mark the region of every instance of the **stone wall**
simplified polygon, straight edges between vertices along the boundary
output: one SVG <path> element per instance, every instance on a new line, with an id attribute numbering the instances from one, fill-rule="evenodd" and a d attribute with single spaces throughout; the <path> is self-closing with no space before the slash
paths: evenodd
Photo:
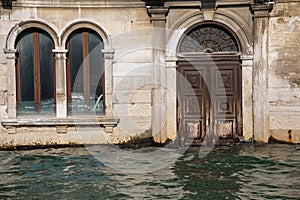
<path id="1" fill-rule="evenodd" d="M 277 1 L 270 15 L 269 28 L 269 79 L 268 83 L 269 91 L 270 119 L 270 134 L 274 137 L 286 141 L 300 142 L 300 72 L 300 5 L 300 1 Z M 291 139 L 289 139 L 289 131 L 291 134 Z"/>
<path id="2" fill-rule="evenodd" d="M 0 146 L 40 145 L 93 143 L 116 143 L 127 140 L 132 136 L 151 133 L 152 85 L 153 73 L 152 69 L 153 57 L 151 47 L 151 25 L 145 4 L 141 1 L 117 1 L 113 0 L 107 1 L 31 1 L 20 0 L 14 2 L 12 10 L 0 9 L 0 42 L 1 46 L 0 57 L 0 120 L 6 120 L 5 127 L 1 126 L 0 139 Z M 109 110 L 104 117 L 99 117 L 103 122 L 98 126 L 83 124 L 84 128 L 81 127 L 81 119 L 72 119 L 80 116 L 68 116 L 69 124 L 60 125 L 65 121 L 54 116 L 17 116 L 17 119 L 8 119 L 7 86 L 8 75 L 6 55 L 2 49 L 7 48 L 6 41 L 11 29 L 19 23 L 28 21 L 40 22 L 52 28 L 56 33 L 54 34 L 55 40 L 60 41 L 55 49 L 65 49 L 62 36 L 74 24 L 83 23 L 82 27 L 89 26 L 89 22 L 98 25 L 108 37 L 106 43 L 111 45 L 103 48 L 111 54 L 107 56 L 105 77 L 106 99 Z M 47 122 L 43 125 L 38 119 L 54 121 L 52 123 Z M 117 119 L 117 124 L 111 123 L 111 119 Z"/>
<path id="3" fill-rule="evenodd" d="M 153 56 L 151 46 L 151 30 L 149 29 L 150 21 L 145 19 L 144 23 L 136 22 L 132 22 L 132 26 L 133 28 L 124 33 L 119 34 L 112 37 L 113 45 L 115 52 L 113 64 L 112 69 L 113 67 L 113 116 L 120 118 L 120 122 L 118 126 L 118 134 L 121 132 L 130 136 L 140 135 L 150 130 L 151 130 L 152 86 L 153 88 Z"/>
<path id="4" fill-rule="evenodd" d="M 7 72 L 6 57 L 2 50 L 5 46 L 6 37 L 9 30 L 12 26 L 10 22 L 8 20 L 8 12 L 6 11 L 2 11 L 0 17 L 1 21 L 0 22 L 0 45 L 1 43 L 0 49 L 1 47 L 0 56 L 0 120 L 7 118 L 8 114 L 7 109 L 7 90 L 8 86 L 7 79 Z M 11 142 L 7 140 L 7 135 L 5 130 L 1 125 L 0 132 L 0 144 L 3 145 L 3 144 Z"/>
<path id="5" fill-rule="evenodd" d="M 12 29 L 19 31 L 24 27 L 19 27 L 20 23 L 28 21 L 40 22 L 54 30 L 54 36 L 58 42 L 56 48 L 63 57 L 65 48 L 62 36 L 75 24 L 83 22 L 82 28 L 90 23 L 99 27 L 107 37 L 105 52 L 105 63 L 106 71 L 105 78 L 106 98 L 108 109 L 106 116 L 99 117 L 101 126 L 95 131 L 93 125 L 84 123 L 81 118 L 72 120 L 74 116 L 67 116 L 60 118 L 45 116 L 20 116 L 14 117 L 9 99 L 15 99 L 15 92 L 11 86 L 12 78 L 10 74 L 14 68 L 13 59 L 14 52 L 8 54 L 1 50 L 0 55 L 0 120 L 5 121 L 5 127 L 1 126 L 0 139 L 0 146 L 60 144 L 80 144 L 84 136 L 86 143 L 115 143 L 127 140 L 134 136 L 148 136 L 159 132 L 157 139 L 163 141 L 167 138 L 175 139 L 177 126 L 176 109 L 176 47 L 180 40 L 180 34 L 192 27 L 206 20 L 222 24 L 230 28 L 237 36 L 240 41 L 243 78 L 243 128 L 245 139 L 253 138 L 254 130 L 263 130 L 269 133 L 265 136 L 261 137 L 264 133 L 257 132 L 256 138 L 260 141 L 266 141 L 269 135 L 283 141 L 300 142 L 300 22 L 300 1 L 277 0 L 275 3 L 267 25 L 262 23 L 263 28 L 268 27 L 269 38 L 262 38 L 266 35 L 257 36 L 268 42 L 266 52 L 262 57 L 260 52 L 253 52 L 255 23 L 251 11 L 251 1 L 217 1 L 217 11 L 201 11 L 199 2 L 195 1 L 183 2 L 167 2 L 164 9 L 147 9 L 143 1 L 135 0 L 121 1 L 117 0 L 83 1 L 49 1 L 19 0 L 14 2 L 12 10 L 0 9 L 0 39 L 1 49 L 6 48 L 6 40 Z M 255 107 L 264 108 L 261 98 L 270 106 L 265 114 L 267 124 L 261 129 L 254 129 L 260 126 L 255 123 Z M 262 58 L 267 61 L 268 68 L 266 77 L 259 74 L 256 69 Z M 257 89 L 257 80 L 261 80 L 268 90 L 261 89 L 259 94 L 267 94 L 264 98 L 253 96 L 253 90 Z M 40 123 L 39 118 L 45 121 Z M 68 119 L 69 125 L 64 122 Z M 9 56 L 11 64 L 7 61 Z"/>

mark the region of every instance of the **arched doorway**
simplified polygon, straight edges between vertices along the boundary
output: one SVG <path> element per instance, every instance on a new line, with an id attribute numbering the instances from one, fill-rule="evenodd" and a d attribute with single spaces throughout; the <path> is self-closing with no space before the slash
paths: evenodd
<path id="1" fill-rule="evenodd" d="M 177 121 L 179 142 L 188 143 L 192 140 L 202 142 L 208 136 L 213 136 L 208 138 L 210 138 L 234 141 L 238 137 L 242 136 L 242 108 L 241 99 L 242 89 L 241 66 L 238 54 L 240 47 L 238 40 L 228 28 L 216 23 L 203 23 L 192 28 L 188 31 L 181 40 L 178 47 L 178 53 L 179 59 L 177 65 Z"/>

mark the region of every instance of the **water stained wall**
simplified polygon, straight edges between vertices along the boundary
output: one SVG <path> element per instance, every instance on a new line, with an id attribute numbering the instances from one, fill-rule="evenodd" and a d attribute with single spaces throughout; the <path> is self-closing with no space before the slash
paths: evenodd
<path id="1" fill-rule="evenodd" d="M 172 54 L 166 56 L 162 50 L 163 37 L 171 37 L 173 31 L 151 33 L 149 28 L 167 28 L 175 31 L 175 37 L 198 23 L 209 21 L 219 22 L 234 29 L 241 42 L 241 53 L 243 75 L 243 128 L 245 139 L 251 139 L 254 127 L 260 125 L 253 123 L 253 104 L 261 104 L 260 99 L 267 100 L 269 107 L 267 113 L 268 119 L 268 134 L 283 141 L 300 142 L 300 49 L 300 2 L 285 0 L 276 1 L 270 14 L 269 23 L 265 32 L 257 31 L 261 40 L 268 41 L 262 52 L 253 51 L 253 30 L 257 28 L 253 22 L 252 1 L 233 0 L 229 2 L 224 0 L 217 1 L 217 10 L 213 12 L 201 11 L 200 6 L 200 1 L 168 1 L 164 9 L 148 10 L 143 1 L 133 0 L 122 1 L 118 0 L 80 1 L 31 1 L 20 0 L 13 2 L 13 10 L 7 10 L 0 8 L 0 39 L 1 49 L 6 46 L 6 41 L 10 31 L 15 27 L 16 33 L 24 28 L 18 25 L 30 21 L 40 21 L 47 30 L 53 29 L 53 34 L 58 47 L 54 56 L 63 61 L 57 64 L 62 64 L 67 53 L 60 49 L 65 49 L 65 45 L 59 41 L 67 37 L 64 33 L 71 29 L 81 27 L 93 27 L 102 32 L 101 38 L 107 35 L 111 45 L 104 47 L 106 67 L 105 98 L 108 118 L 117 118 L 112 126 L 110 119 L 102 119 L 100 132 L 108 137 L 102 139 L 105 144 L 108 140 L 115 143 L 126 140 L 131 136 L 140 135 L 154 129 L 168 130 L 166 135 L 175 139 L 176 135 L 176 68 L 177 57 Z M 81 138 L 75 136 L 76 132 L 75 122 L 71 120 L 72 116 L 63 116 L 59 113 L 60 120 L 52 116 L 52 121 L 37 122 L 41 116 L 29 116 L 25 121 L 19 116 L 14 116 L 16 108 L 11 104 L 16 97 L 16 89 L 11 85 L 15 83 L 14 69 L 15 65 L 15 53 L 12 49 L 0 50 L 0 120 L 14 119 L 19 127 L 15 127 L 14 122 L 8 123 L 12 126 L 1 126 L 0 137 L 0 145 L 7 144 L 15 145 L 53 142 L 58 144 L 67 143 L 81 143 Z M 253 62 L 253 58 L 267 60 L 268 68 L 266 75 L 260 76 L 262 82 L 267 81 L 267 93 L 263 98 L 253 97 L 253 91 L 257 78 L 253 73 L 257 69 Z M 86 129 L 89 136 L 89 142 L 93 142 L 97 134 L 92 127 Z M 175 53 L 178 40 L 170 45 Z M 160 61 L 167 64 L 165 70 L 161 70 Z M 164 108 L 167 112 L 166 116 L 160 116 L 161 112 Z M 59 89 L 56 98 L 62 102 Z M 159 46 L 155 52 L 152 48 L 154 44 Z M 165 92 L 163 87 L 173 88 Z M 261 94 L 265 92 L 264 88 L 260 88 Z M 20 122 L 28 124 L 20 127 Z M 67 123 L 62 127 L 59 123 Z M 32 123 L 30 117 L 36 121 Z"/>
<path id="2" fill-rule="evenodd" d="M 300 38 L 300 2 L 278 1 L 270 15 L 269 28 L 269 77 L 268 85 L 269 91 L 270 119 L 270 132 L 272 136 L 281 140 L 296 142 L 300 142 L 300 100 Z M 289 139 L 289 134 L 292 137 Z"/>

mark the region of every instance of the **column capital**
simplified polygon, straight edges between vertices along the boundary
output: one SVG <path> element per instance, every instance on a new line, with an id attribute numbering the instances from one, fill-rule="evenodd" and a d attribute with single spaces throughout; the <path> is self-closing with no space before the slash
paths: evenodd
<path id="1" fill-rule="evenodd" d="M 253 17 L 256 18 L 265 18 L 269 17 L 269 13 L 271 12 L 273 8 L 273 4 L 252 4 L 251 6 L 251 10 L 253 13 Z"/>
<path id="2" fill-rule="evenodd" d="M 169 9 L 165 7 L 156 7 L 154 8 L 150 7 L 148 8 L 147 9 L 148 13 L 150 17 L 150 20 L 151 22 L 156 21 L 162 21 L 166 22 L 166 16 L 168 15 Z"/>
<path id="3" fill-rule="evenodd" d="M 253 67 L 253 60 L 254 58 L 252 54 L 244 54 L 240 56 L 240 58 L 242 62 L 242 67 Z"/>
<path id="4" fill-rule="evenodd" d="M 4 48 L 3 50 L 5 54 L 12 53 L 16 53 L 17 51 L 17 49 L 10 49 Z"/>
<path id="5" fill-rule="evenodd" d="M 3 51 L 5 55 L 6 53 L 6 58 L 9 59 L 15 59 L 16 57 L 16 53 L 18 52 L 17 49 L 8 49 L 4 48 Z"/>
<path id="6" fill-rule="evenodd" d="M 114 57 L 115 50 L 113 49 L 102 49 L 102 53 L 104 54 L 104 58 L 107 59 L 111 59 L 111 61 Z"/>
<path id="7" fill-rule="evenodd" d="M 52 52 L 56 54 L 64 54 L 68 52 L 68 50 L 63 48 L 55 48 L 57 49 L 53 49 Z"/>
<path id="8" fill-rule="evenodd" d="M 61 48 L 56 48 L 58 49 L 53 49 L 52 51 L 55 55 L 55 59 L 60 60 L 65 60 L 67 58 L 66 55 L 68 51 L 67 49 Z"/>
<path id="9" fill-rule="evenodd" d="M 243 60 L 253 60 L 253 54 L 242 54 L 241 56 L 240 54 L 240 59 Z"/>
<path id="10" fill-rule="evenodd" d="M 169 68 L 176 68 L 177 66 L 178 57 L 176 56 L 166 56 L 165 60 L 166 64 L 166 67 Z"/>

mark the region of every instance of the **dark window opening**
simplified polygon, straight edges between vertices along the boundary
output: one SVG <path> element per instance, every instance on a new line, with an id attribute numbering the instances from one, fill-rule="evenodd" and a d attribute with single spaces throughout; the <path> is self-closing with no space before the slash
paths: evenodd
<path id="1" fill-rule="evenodd" d="M 52 51 L 54 47 L 54 43 L 50 35 L 46 32 L 40 29 L 29 29 L 24 31 L 18 36 L 16 46 L 18 50 L 16 66 L 16 75 L 17 97 L 17 109 L 18 113 L 42 113 L 55 114 L 55 74 L 54 59 Z"/>
<path id="2" fill-rule="evenodd" d="M 69 113 L 84 113 L 91 112 L 104 113 L 105 108 L 104 101 L 104 81 L 103 58 L 102 53 L 103 45 L 103 41 L 101 37 L 94 31 L 89 29 L 80 29 L 71 33 L 68 39 L 67 44 L 68 51 L 67 74 L 67 83 L 68 109 Z"/>

